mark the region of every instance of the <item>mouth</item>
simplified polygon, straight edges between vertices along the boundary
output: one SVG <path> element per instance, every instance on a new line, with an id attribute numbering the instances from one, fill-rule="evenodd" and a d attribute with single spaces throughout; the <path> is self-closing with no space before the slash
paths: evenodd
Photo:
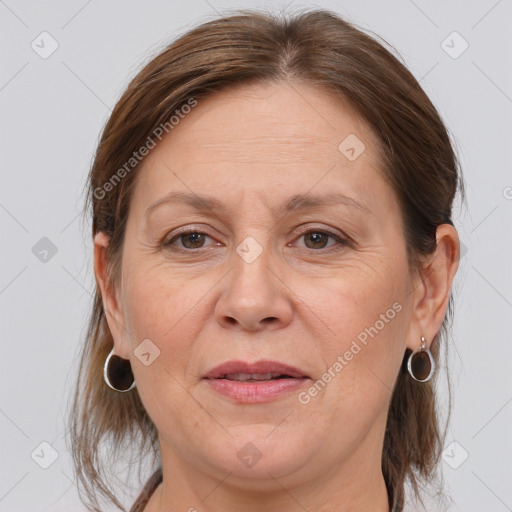
<path id="1" fill-rule="evenodd" d="M 249 363 L 244 361 L 234 360 L 218 365 L 202 377 L 208 379 L 223 379 L 235 381 L 244 381 L 242 382 L 253 381 L 255 382 L 282 379 L 305 378 L 310 378 L 304 371 L 295 367 L 277 361 L 261 360 L 254 363 Z"/>
<path id="2" fill-rule="evenodd" d="M 217 378 L 235 381 L 246 382 L 256 382 L 272 380 L 291 378 L 295 378 L 289 375 L 277 373 L 254 374 L 244 373 L 230 373 Z"/>
<path id="3" fill-rule="evenodd" d="M 209 388 L 216 393 L 236 402 L 247 403 L 260 403 L 275 400 L 303 386 L 310 378 L 305 372 L 297 368 L 275 361 L 259 361 L 253 364 L 242 361 L 231 361 L 215 367 L 202 378 L 209 384 Z"/>

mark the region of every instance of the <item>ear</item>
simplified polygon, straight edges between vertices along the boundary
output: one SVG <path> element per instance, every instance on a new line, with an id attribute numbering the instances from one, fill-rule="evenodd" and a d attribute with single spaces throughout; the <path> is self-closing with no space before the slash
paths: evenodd
<path id="1" fill-rule="evenodd" d="M 108 265 L 107 250 L 110 239 L 104 232 L 98 232 L 94 238 L 94 270 L 97 284 L 100 288 L 107 322 L 114 341 L 114 353 L 119 356 L 129 360 L 130 348 L 130 338 L 129 333 L 126 327 L 124 314 L 118 298 L 118 293 L 109 282 L 107 278 L 107 263 Z"/>
<path id="2" fill-rule="evenodd" d="M 436 231 L 436 249 L 426 260 L 424 266 L 419 272 L 413 291 L 413 306 L 412 317 L 407 339 L 407 347 L 414 351 L 420 347 L 420 337 L 424 335 L 428 347 L 438 332 L 444 319 L 448 305 L 452 283 L 459 264 L 460 250 L 460 244 L 457 232 L 451 224 L 441 224 Z"/>

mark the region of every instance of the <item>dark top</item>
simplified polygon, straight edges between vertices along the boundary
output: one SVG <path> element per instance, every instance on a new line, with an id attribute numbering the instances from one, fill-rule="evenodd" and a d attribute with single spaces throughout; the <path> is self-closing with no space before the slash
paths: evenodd
<path id="1" fill-rule="evenodd" d="M 150 478 L 147 482 L 143 489 L 143 490 L 134 503 L 129 512 L 143 512 L 151 496 L 158 486 L 162 481 L 163 477 L 161 468 L 158 468 L 155 472 Z"/>
<path id="2" fill-rule="evenodd" d="M 143 490 L 134 503 L 129 512 L 143 512 L 151 496 L 163 479 L 162 468 L 158 468 L 155 472 L 150 478 L 147 482 L 143 489 Z M 403 505 L 399 503 L 395 508 L 393 512 L 403 512 Z"/>

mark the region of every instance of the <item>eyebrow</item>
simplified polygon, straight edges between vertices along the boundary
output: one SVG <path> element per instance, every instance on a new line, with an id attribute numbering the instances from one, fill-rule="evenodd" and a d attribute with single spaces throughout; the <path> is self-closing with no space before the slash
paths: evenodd
<path id="1" fill-rule="evenodd" d="M 335 206 L 341 204 L 355 207 L 360 210 L 367 213 L 374 214 L 369 208 L 352 198 L 340 193 L 330 193 L 319 195 L 313 195 L 307 194 L 296 194 L 290 197 L 276 212 L 281 215 L 290 212 L 313 207 L 324 206 Z M 205 210 L 225 212 L 227 208 L 225 204 L 213 197 L 204 194 L 179 192 L 170 192 L 150 205 L 145 211 L 144 216 L 146 218 L 156 209 L 160 206 L 165 204 L 180 203 L 190 206 L 200 211 L 207 211 Z"/>

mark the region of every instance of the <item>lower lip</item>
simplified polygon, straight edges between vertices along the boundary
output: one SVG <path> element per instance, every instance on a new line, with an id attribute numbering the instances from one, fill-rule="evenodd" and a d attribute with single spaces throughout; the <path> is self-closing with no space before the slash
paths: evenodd
<path id="1" fill-rule="evenodd" d="M 308 378 L 292 378 L 288 379 L 278 379 L 256 382 L 238 381 L 223 379 L 205 379 L 211 388 L 218 393 L 239 402 L 250 403 L 260 403 L 270 401 L 292 391 L 296 390 L 303 386 L 305 382 L 309 380 Z"/>

